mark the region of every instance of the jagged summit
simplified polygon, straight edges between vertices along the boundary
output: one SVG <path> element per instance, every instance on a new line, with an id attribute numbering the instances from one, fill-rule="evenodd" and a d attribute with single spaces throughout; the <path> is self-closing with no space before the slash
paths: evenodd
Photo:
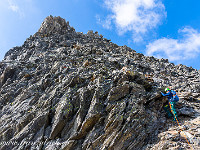
<path id="1" fill-rule="evenodd" d="M 45 19 L 37 33 L 27 38 L 23 45 L 12 49 L 7 52 L 4 59 L 0 64 L 0 150 L 38 149 L 43 150 L 103 150 L 107 149 L 112 150 L 137 150 L 184 149 L 189 146 L 184 140 L 184 138 L 177 125 L 165 117 L 163 108 L 168 100 L 161 96 L 160 92 L 164 88 L 169 86 L 176 91 L 180 99 L 177 106 L 178 118 L 183 129 L 195 149 L 199 149 L 200 141 L 199 129 L 200 111 L 200 73 L 195 69 L 182 65 L 175 65 L 169 62 L 165 59 L 160 59 L 145 56 L 137 52 L 126 46 L 119 46 L 111 42 L 96 32 L 90 31 L 86 34 L 76 32 L 63 18 L 50 16 Z"/>
<path id="2" fill-rule="evenodd" d="M 46 17 L 42 24 L 41 25 L 40 29 L 37 31 L 41 33 L 46 34 L 54 32 L 60 32 L 68 30 L 70 28 L 69 23 L 70 22 L 65 22 L 67 21 L 59 16 L 57 17 L 53 17 L 51 14 L 50 16 Z"/>

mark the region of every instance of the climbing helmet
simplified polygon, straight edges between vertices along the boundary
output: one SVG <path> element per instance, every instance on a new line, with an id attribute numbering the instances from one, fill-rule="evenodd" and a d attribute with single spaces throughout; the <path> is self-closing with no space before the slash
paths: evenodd
<path id="1" fill-rule="evenodd" d="M 165 92 L 169 91 L 169 88 L 165 88 Z"/>

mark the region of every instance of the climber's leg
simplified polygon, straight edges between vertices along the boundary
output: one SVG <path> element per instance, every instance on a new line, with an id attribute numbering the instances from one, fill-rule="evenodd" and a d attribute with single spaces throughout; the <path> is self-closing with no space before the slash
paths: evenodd
<path id="1" fill-rule="evenodd" d="M 167 113 L 167 117 L 169 117 L 169 118 L 174 116 L 171 114 L 173 113 L 171 113 L 169 105 L 165 105 L 164 108 L 165 112 Z"/>
<path id="2" fill-rule="evenodd" d="M 171 106 L 171 110 L 173 114 L 174 118 L 175 121 L 177 117 L 178 120 L 177 115 L 177 114 L 175 106 L 176 103 L 174 102 L 170 102 Z"/>

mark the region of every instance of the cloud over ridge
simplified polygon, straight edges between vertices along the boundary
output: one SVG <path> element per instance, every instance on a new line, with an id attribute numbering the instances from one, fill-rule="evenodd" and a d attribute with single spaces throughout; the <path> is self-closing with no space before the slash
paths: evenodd
<path id="1" fill-rule="evenodd" d="M 112 13 L 107 16 L 107 18 L 104 23 L 103 26 L 107 28 L 110 28 L 112 23 L 114 23 L 117 28 L 119 34 L 122 34 L 129 31 L 133 33 L 133 38 L 135 42 L 141 41 L 144 34 L 145 35 L 149 30 L 153 29 L 162 23 L 162 19 L 166 17 L 165 7 L 162 3 L 161 0 L 104 0 L 105 5 Z"/>
<path id="2" fill-rule="evenodd" d="M 190 27 L 184 27 L 184 28 L 179 30 L 178 33 L 180 34 L 181 38 L 177 39 L 167 38 L 163 37 L 165 38 L 158 39 L 150 43 L 146 46 L 146 55 L 150 56 L 154 55 L 153 56 L 160 58 L 167 58 L 171 61 L 176 61 L 187 60 L 195 58 L 200 54 L 200 32 Z"/>

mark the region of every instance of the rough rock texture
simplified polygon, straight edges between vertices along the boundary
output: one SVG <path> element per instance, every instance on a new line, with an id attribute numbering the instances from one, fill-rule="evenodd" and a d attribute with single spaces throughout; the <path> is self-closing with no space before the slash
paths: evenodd
<path id="1" fill-rule="evenodd" d="M 133 50 L 126 46 L 119 46 L 104 38 L 96 32 L 90 31 L 86 34 L 78 32 L 60 17 L 54 17 L 50 16 L 45 19 L 37 33 L 27 39 L 22 46 L 13 48 L 7 52 L 4 59 L 0 64 L 0 150 L 23 149 L 54 150 L 105 150 L 109 150 L 168 149 L 188 149 L 190 148 L 184 138 L 185 133 L 191 145 L 195 150 L 200 148 L 200 79 L 200 72 L 193 68 L 182 65 L 177 66 L 165 59 L 159 59 L 152 57 L 148 57 Z M 177 104 L 177 110 L 182 131 L 180 131 L 179 126 L 171 119 L 167 119 L 163 110 L 163 105 L 167 102 L 167 98 L 160 96 L 160 91 L 169 86 L 176 91 L 181 100 Z"/>

